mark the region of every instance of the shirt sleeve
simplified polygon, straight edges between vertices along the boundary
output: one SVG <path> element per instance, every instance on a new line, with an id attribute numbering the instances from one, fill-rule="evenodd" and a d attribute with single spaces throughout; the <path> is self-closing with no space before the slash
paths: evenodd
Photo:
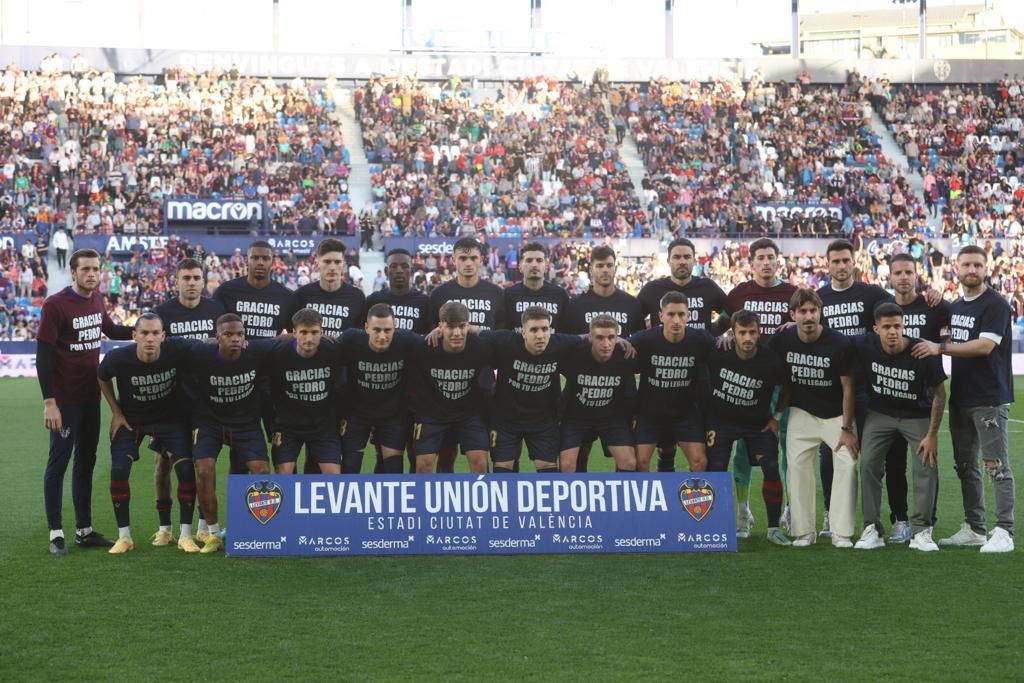
<path id="1" fill-rule="evenodd" d="M 1010 317 L 1010 309 L 1001 298 L 986 307 L 982 314 L 979 337 L 992 341 L 997 345 L 1001 344 L 1003 338 L 1007 333 Z"/>
<path id="2" fill-rule="evenodd" d="M 37 340 L 46 343 L 52 347 L 56 346 L 59 335 L 60 326 L 62 317 L 59 306 L 52 299 L 46 301 L 42 308 L 40 322 L 37 333 Z"/>
<path id="3" fill-rule="evenodd" d="M 130 326 L 119 325 L 113 322 L 105 311 L 103 315 L 101 327 L 103 333 L 108 339 L 115 340 L 131 340 L 133 335 L 134 328 Z"/>

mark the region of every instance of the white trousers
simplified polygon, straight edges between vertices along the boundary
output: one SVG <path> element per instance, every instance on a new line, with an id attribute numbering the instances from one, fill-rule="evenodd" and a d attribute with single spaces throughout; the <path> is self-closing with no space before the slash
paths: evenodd
<path id="1" fill-rule="evenodd" d="M 786 449 L 788 461 L 787 482 L 791 520 L 790 534 L 797 537 L 816 532 L 816 498 L 817 488 L 816 475 L 819 447 L 822 442 L 833 448 L 833 475 L 829 517 L 830 528 L 833 534 L 848 537 L 853 536 L 855 523 L 857 484 L 856 463 L 850 451 L 845 447 L 836 449 L 841 433 L 842 417 L 821 419 L 800 408 L 792 407 L 790 413 L 786 443 Z"/>

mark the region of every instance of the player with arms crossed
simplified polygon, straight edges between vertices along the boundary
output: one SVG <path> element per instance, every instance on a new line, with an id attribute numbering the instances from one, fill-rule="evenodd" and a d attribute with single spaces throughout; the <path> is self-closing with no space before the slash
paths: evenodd
<path id="1" fill-rule="evenodd" d="M 790 311 L 796 324 L 774 335 L 769 346 L 784 362 L 786 381 L 779 404 L 783 407 L 790 406 L 790 421 L 787 436 L 787 453 L 790 460 L 787 475 L 787 481 L 791 512 L 791 533 L 796 547 L 809 546 L 815 542 L 815 493 L 814 463 L 820 445 L 824 443 L 834 448 L 835 464 L 832 485 L 832 545 L 839 548 L 851 548 L 856 506 L 856 460 L 858 449 L 854 411 L 855 384 L 852 376 L 851 343 L 848 337 L 823 326 L 821 322 L 821 299 L 813 289 L 798 289 L 791 300 Z"/>
<path id="2" fill-rule="evenodd" d="M 49 454 L 44 476 L 44 501 L 49 532 L 49 552 L 60 557 L 67 554 L 62 525 L 63 488 L 64 476 L 74 454 L 72 477 L 72 495 L 76 519 L 75 544 L 81 547 L 110 548 L 114 543 L 92 529 L 91 506 L 93 477 L 100 430 L 100 393 L 96 378 L 101 346 L 101 334 L 113 339 L 131 339 L 133 328 L 115 325 L 106 314 L 103 298 L 98 291 L 101 262 L 99 253 L 91 249 L 80 249 L 73 253 L 69 262 L 72 285 L 49 297 L 43 304 L 37 339 L 36 368 L 44 405 L 44 426 L 49 432 Z"/>
<path id="3" fill-rule="evenodd" d="M 135 344 L 114 349 L 105 356 L 98 369 L 99 387 L 111 411 L 110 435 L 111 467 L 110 493 L 118 526 L 118 540 L 108 552 L 115 555 L 131 551 L 134 547 L 130 526 L 130 476 L 132 463 L 139 459 L 139 445 L 147 434 L 159 447 L 158 457 L 167 461 L 178 478 L 177 496 L 180 510 L 178 548 L 189 553 L 200 552 L 192 536 L 192 523 L 196 494 L 196 477 L 189 439 L 189 424 L 186 415 L 182 414 L 183 396 L 180 390 L 180 380 L 186 360 L 186 346 L 200 342 L 177 339 L 165 343 L 163 321 L 154 313 L 145 313 L 136 322 L 134 336 Z M 170 523 L 161 519 L 159 529 L 153 538 L 153 546 L 167 546 L 173 541 Z"/>
<path id="4" fill-rule="evenodd" d="M 484 368 L 488 368 L 489 352 L 485 343 L 469 331 L 470 310 L 461 302 L 451 301 L 441 306 L 439 313 L 441 335 L 438 345 L 419 344 L 414 348 L 412 369 L 413 389 L 413 446 L 416 459 L 416 473 L 432 473 L 439 451 L 447 436 L 453 436 L 469 461 L 470 472 L 487 473 L 488 434 L 484 419 L 479 378 Z"/>
<path id="5" fill-rule="evenodd" d="M 854 345 L 861 376 L 867 389 L 869 402 L 861 444 L 860 458 L 864 528 L 855 549 L 874 549 L 884 546 L 880 509 L 881 501 L 882 475 L 887 466 L 888 455 L 897 436 L 902 437 L 900 454 L 905 456 L 905 442 L 915 445 L 915 456 L 913 461 L 914 509 L 910 548 L 923 551 L 938 551 L 938 546 L 933 542 L 931 525 L 937 489 L 937 435 L 946 405 L 945 381 L 946 375 L 939 357 L 914 358 L 911 351 L 918 340 L 905 337 L 903 323 L 905 312 L 895 303 L 881 303 L 875 309 L 875 332 L 855 339 Z"/>
<path id="6" fill-rule="evenodd" d="M 779 418 L 772 415 L 772 405 L 776 396 L 775 388 L 784 380 L 784 367 L 774 352 L 759 343 L 763 326 L 758 313 L 740 309 L 730 316 L 733 346 L 713 351 L 709 360 L 710 390 L 707 423 L 707 452 L 710 471 L 727 471 L 734 442 L 744 441 L 743 453 L 751 465 L 760 465 L 763 476 L 762 493 L 768 521 L 767 540 L 778 545 L 787 546 L 792 544 L 780 528 L 782 489 L 778 460 Z"/>
<path id="7" fill-rule="evenodd" d="M 615 462 L 616 472 L 636 471 L 634 440 L 631 428 L 632 405 L 635 394 L 634 364 L 626 358 L 626 352 L 618 342 L 619 324 L 612 316 L 600 314 L 590 320 L 590 343 L 571 352 L 563 364 L 562 373 L 567 379 L 564 387 L 559 459 L 561 472 L 577 472 L 576 463 L 581 446 L 600 438 L 604 446 Z"/>
<path id="8" fill-rule="evenodd" d="M 682 292 L 670 291 L 662 296 L 660 316 L 661 324 L 634 334 L 629 339 L 637 354 L 636 361 L 640 376 L 635 427 L 637 471 L 647 472 L 656 444 L 670 443 L 679 445 L 688 459 L 690 471 L 705 471 L 707 464 L 704 417 L 701 405 L 706 387 L 708 357 L 715 345 L 714 337 L 700 327 L 688 327 L 689 317 L 688 299 Z"/>
<path id="9" fill-rule="evenodd" d="M 913 350 L 915 357 L 944 354 L 952 357 L 949 414 L 955 466 L 961 485 L 965 518 L 960 530 L 951 536 L 940 540 L 939 545 L 968 546 L 980 545 L 983 553 L 1013 552 L 1015 491 L 1013 474 L 1009 463 L 1008 440 L 1009 405 L 1014 401 L 1012 365 L 1011 312 L 1006 300 L 985 284 L 988 257 L 982 248 L 972 245 L 961 248 L 957 258 L 957 270 L 964 293 L 951 307 L 951 344 L 922 341 Z M 986 518 L 983 481 L 978 461 L 979 451 L 994 488 L 996 508 L 996 527 L 986 541 Z"/>

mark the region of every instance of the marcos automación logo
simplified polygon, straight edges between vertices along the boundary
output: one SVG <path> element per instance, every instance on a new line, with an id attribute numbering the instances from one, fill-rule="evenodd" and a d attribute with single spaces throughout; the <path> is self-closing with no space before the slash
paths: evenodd
<path id="1" fill-rule="evenodd" d="M 678 493 L 679 499 L 683 509 L 697 522 L 704 520 L 713 508 L 716 496 L 714 488 L 706 479 L 687 479 L 680 486 Z"/>
<path id="2" fill-rule="evenodd" d="M 264 526 L 279 512 L 283 502 L 283 493 L 281 487 L 275 482 L 262 481 L 251 484 L 248 488 L 246 494 L 247 507 L 255 519 Z"/>

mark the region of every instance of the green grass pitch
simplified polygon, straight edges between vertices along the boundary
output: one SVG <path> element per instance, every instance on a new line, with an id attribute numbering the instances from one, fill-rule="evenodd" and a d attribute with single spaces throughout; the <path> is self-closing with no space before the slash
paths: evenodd
<path id="1" fill-rule="evenodd" d="M 1021 550 L 1009 556 L 982 556 L 974 549 L 952 549 L 925 555 L 897 546 L 873 552 L 839 551 L 824 543 L 805 550 L 778 548 L 763 541 L 764 515 L 756 472 L 753 507 L 758 520 L 755 539 L 741 540 L 739 554 L 240 559 L 186 555 L 174 548 L 152 548 L 145 540 L 156 527 L 149 454 L 135 466 L 132 479 L 136 551 L 122 557 L 72 549 L 65 559 L 49 557 L 42 497 L 46 444 L 37 384 L 31 379 L 0 380 L 3 521 L 0 525 L 0 680 L 257 680 L 261 679 L 404 680 L 806 680 L 991 681 L 1024 679 L 1024 567 Z M 957 529 L 963 515 L 947 435 L 943 432 L 938 537 Z M 108 492 L 109 462 L 104 423 L 93 497 L 96 528 L 116 534 Z M 1012 415 L 1010 449 L 1015 456 L 1024 446 L 1024 386 L 1020 386 Z M 74 523 L 69 490 L 65 496 L 65 525 Z"/>

